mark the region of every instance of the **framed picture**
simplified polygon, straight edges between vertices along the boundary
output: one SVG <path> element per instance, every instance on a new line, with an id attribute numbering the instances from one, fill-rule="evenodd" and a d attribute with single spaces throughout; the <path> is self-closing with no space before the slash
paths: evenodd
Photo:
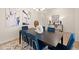
<path id="1" fill-rule="evenodd" d="M 52 22 L 58 23 L 59 21 L 59 15 L 53 15 L 52 18 Z"/>

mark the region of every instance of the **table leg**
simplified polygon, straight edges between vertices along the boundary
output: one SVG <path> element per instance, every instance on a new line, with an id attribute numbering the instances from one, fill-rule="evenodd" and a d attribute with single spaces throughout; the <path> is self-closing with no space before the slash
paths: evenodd
<path id="1" fill-rule="evenodd" d="M 63 35 L 61 38 L 61 43 L 63 46 Z"/>
<path id="2" fill-rule="evenodd" d="M 19 34 L 19 44 L 21 44 L 21 33 L 22 31 L 20 29 Z"/>

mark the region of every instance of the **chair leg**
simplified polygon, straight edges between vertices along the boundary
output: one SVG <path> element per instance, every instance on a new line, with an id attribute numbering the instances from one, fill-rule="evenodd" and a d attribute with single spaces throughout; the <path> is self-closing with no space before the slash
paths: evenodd
<path id="1" fill-rule="evenodd" d="M 61 43 L 63 46 L 63 35 L 61 38 Z"/>
<path id="2" fill-rule="evenodd" d="M 21 48 L 22 49 L 23 49 L 29 46 L 29 44 L 27 44 L 27 45 L 23 47 L 23 43 L 27 43 L 22 41 L 21 45 L 22 43 Z"/>
<path id="3" fill-rule="evenodd" d="M 29 50 L 31 50 L 30 42 L 31 44 L 30 39 L 28 45 L 29 43 Z"/>
<path id="4" fill-rule="evenodd" d="M 40 50 L 39 49 L 38 47 L 39 47 L 37 42 L 35 40 L 36 50 Z"/>
<path id="5" fill-rule="evenodd" d="M 33 43 L 33 39 L 32 42 L 32 50 L 34 50 L 33 47 L 34 46 Z"/>

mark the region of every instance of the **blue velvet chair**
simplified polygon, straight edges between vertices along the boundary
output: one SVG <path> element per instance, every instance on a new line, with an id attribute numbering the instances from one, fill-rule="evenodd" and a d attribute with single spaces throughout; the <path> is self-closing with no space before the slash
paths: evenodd
<path id="1" fill-rule="evenodd" d="M 49 47 L 49 49 L 56 50 L 71 50 L 73 47 L 73 45 L 75 41 L 75 34 L 73 33 L 71 33 L 69 40 L 67 44 L 67 46 L 63 45 L 59 43 L 58 44 L 56 47 Z"/>
<path id="2" fill-rule="evenodd" d="M 55 32 L 55 28 L 48 27 L 47 31 L 50 32 Z"/>
<path id="3" fill-rule="evenodd" d="M 33 46 L 33 49 L 37 50 L 41 50 L 45 48 L 46 46 L 46 44 L 40 40 L 39 39 L 38 37 L 31 34 L 32 33 L 27 33 L 26 36 L 27 34 L 27 38 L 30 44 L 29 44 L 32 48 Z"/>
<path id="4" fill-rule="evenodd" d="M 28 28 L 27 26 L 23 26 L 22 29 L 22 38 L 25 42 L 29 43 L 27 44 L 29 45 L 35 49 L 36 50 L 41 50 L 46 47 L 45 43 L 39 40 L 40 39 L 37 35 L 35 36 L 30 33 L 27 32 Z M 44 32 L 45 31 L 45 27 L 43 27 Z"/>
<path id="5" fill-rule="evenodd" d="M 22 26 L 21 34 L 22 36 L 22 40 L 26 42 L 27 44 L 28 42 L 28 40 L 26 34 L 27 34 L 28 26 Z"/>
<path id="6" fill-rule="evenodd" d="M 28 29 L 28 26 L 22 26 L 21 35 L 22 33 L 22 38 L 25 39 L 26 39 L 26 33 Z"/>
<path id="7" fill-rule="evenodd" d="M 28 29 L 28 26 L 22 26 L 22 30 L 19 31 L 19 44 L 21 44 L 21 36 L 23 40 L 26 41 L 26 36 L 25 38 L 26 35 L 25 34 Z"/>
<path id="8" fill-rule="evenodd" d="M 73 33 L 71 33 L 71 35 L 67 45 L 67 49 L 72 49 L 73 47 L 73 45 L 75 41 L 75 34 Z"/>

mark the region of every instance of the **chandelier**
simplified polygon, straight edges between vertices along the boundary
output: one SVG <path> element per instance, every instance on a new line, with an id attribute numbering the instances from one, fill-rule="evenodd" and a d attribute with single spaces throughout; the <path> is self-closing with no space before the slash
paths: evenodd
<path id="1" fill-rule="evenodd" d="M 34 8 L 34 10 L 38 11 L 42 11 L 46 8 Z"/>

